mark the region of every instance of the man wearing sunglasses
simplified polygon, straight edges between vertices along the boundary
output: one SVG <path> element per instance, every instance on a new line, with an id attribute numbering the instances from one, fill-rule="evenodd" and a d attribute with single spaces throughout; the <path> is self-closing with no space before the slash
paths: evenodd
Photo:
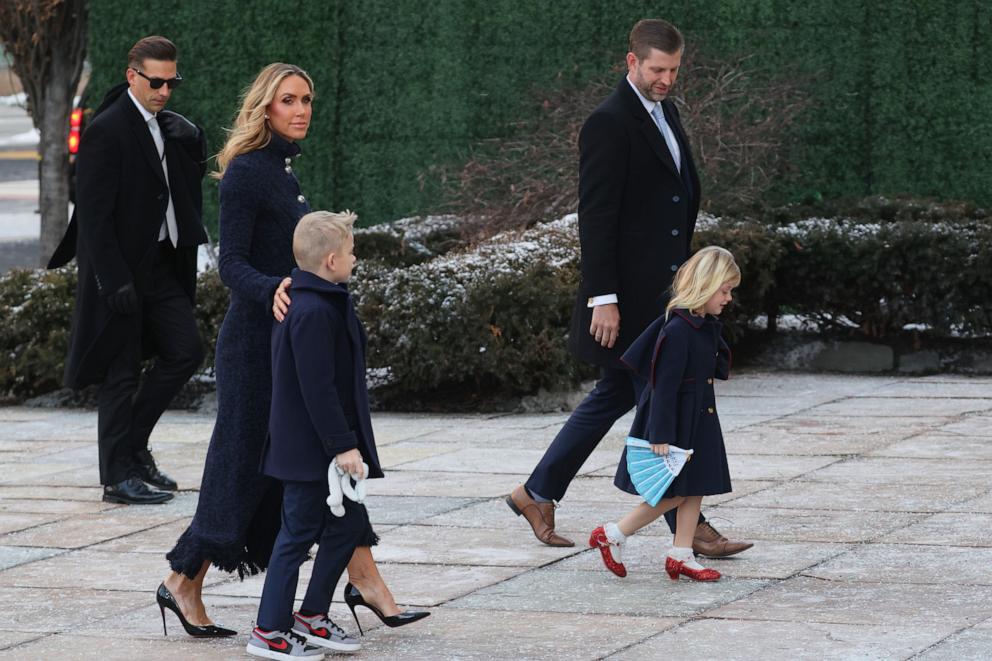
<path id="1" fill-rule="evenodd" d="M 68 230 L 48 267 L 57 267 L 77 256 L 79 273 L 71 339 L 65 374 L 66 385 L 75 389 L 99 382 L 98 408 L 99 466 L 105 501 L 128 504 L 151 504 L 169 501 L 178 485 L 158 468 L 148 448 L 148 436 L 171 400 L 202 362 L 204 350 L 193 312 L 196 278 L 197 246 L 207 240 L 201 219 L 201 181 L 206 169 L 206 146 L 202 130 L 180 115 L 163 110 L 182 79 L 177 70 L 177 47 L 165 37 L 151 36 L 138 41 L 127 55 L 126 82 L 110 91 L 82 136 L 76 164 L 76 206 Z M 143 380 L 139 378 L 143 359 L 155 357 Z"/>

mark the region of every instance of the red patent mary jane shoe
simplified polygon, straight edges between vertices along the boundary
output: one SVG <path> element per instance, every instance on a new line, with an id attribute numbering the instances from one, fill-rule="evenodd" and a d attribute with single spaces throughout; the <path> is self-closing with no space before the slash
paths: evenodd
<path id="1" fill-rule="evenodd" d="M 599 549 L 601 553 L 602 559 L 606 568 L 619 577 L 625 577 L 627 573 L 624 565 L 615 559 L 612 552 L 612 548 L 617 545 L 612 545 L 606 535 L 604 527 L 601 526 L 593 530 L 590 536 L 589 543 L 590 547 Z"/>
<path id="2" fill-rule="evenodd" d="M 709 568 L 705 568 L 698 570 L 687 567 L 684 562 L 671 557 L 667 557 L 665 567 L 669 577 L 673 580 L 678 580 L 680 575 L 684 575 L 693 580 L 700 581 L 715 581 L 720 579 L 721 575 L 718 571 Z"/>

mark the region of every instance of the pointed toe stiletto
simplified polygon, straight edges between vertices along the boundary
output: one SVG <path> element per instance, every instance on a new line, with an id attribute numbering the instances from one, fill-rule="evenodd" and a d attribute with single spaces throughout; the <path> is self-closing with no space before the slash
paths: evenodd
<path id="1" fill-rule="evenodd" d="M 678 580 L 680 575 L 684 575 L 693 580 L 705 582 L 720 580 L 721 575 L 718 571 L 708 568 L 698 569 L 693 569 L 686 566 L 684 561 L 677 560 L 671 557 L 667 557 L 665 568 L 669 576 L 673 580 Z"/>
<path id="2" fill-rule="evenodd" d="M 361 634 L 365 635 L 355 612 L 356 607 L 363 606 L 373 612 L 383 624 L 389 627 L 400 627 L 420 620 L 430 615 L 430 611 L 404 611 L 394 616 L 386 616 L 375 606 L 365 600 L 359 590 L 349 582 L 345 587 L 344 593 L 345 601 L 352 613 Z"/>
<path id="3" fill-rule="evenodd" d="M 160 608 L 163 622 L 163 633 L 167 635 L 166 623 L 164 610 L 168 609 L 175 613 L 188 635 L 199 638 L 222 637 L 228 637 L 236 635 L 236 631 L 211 624 L 202 626 L 192 624 L 187 621 L 173 595 L 162 582 L 158 588 L 156 595 L 156 600 Z"/>

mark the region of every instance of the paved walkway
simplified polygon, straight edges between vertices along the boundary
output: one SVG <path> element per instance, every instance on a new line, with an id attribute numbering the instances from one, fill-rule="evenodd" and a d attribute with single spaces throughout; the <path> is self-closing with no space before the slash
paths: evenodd
<path id="1" fill-rule="evenodd" d="M 735 558 L 709 563 L 725 574 L 718 584 L 671 583 L 663 573 L 663 553 L 670 540 L 662 523 L 632 540 L 627 557 L 628 578 L 618 579 L 601 567 L 597 553 L 583 546 L 590 529 L 623 513 L 633 502 L 610 485 L 629 417 L 620 421 L 583 468 L 558 513 L 560 529 L 581 543 L 571 550 L 540 546 L 501 499 L 530 470 L 565 418 L 564 414 L 460 416 L 381 414 L 374 417 L 381 455 L 390 474 L 370 487 L 369 510 L 383 541 L 374 552 L 393 591 L 404 603 L 434 610 L 425 622 L 394 630 L 377 625 L 365 610 L 363 659 L 989 659 L 992 648 L 992 379 L 944 377 L 884 378 L 790 374 L 744 374 L 719 387 L 718 399 L 730 454 L 735 493 L 707 500 L 705 509 L 721 531 L 756 541 L 755 548 Z M 184 488 L 177 500 L 164 506 L 124 507 L 102 504 L 97 479 L 94 412 L 7 408 L 0 413 L 0 655 L 26 659 L 243 659 L 244 636 L 224 641 L 194 641 L 183 635 L 176 619 L 168 612 L 169 636 L 164 638 L 152 593 L 167 569 L 163 556 L 194 511 L 212 417 L 169 412 L 152 437 L 158 461 Z M 206 602 L 216 621 L 246 633 L 252 624 L 262 583 L 213 572 L 208 575 Z M 331 616 L 356 631 L 338 593 Z"/>

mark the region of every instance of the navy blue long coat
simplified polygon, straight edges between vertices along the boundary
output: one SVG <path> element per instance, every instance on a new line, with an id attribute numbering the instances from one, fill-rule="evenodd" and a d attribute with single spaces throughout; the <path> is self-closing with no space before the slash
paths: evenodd
<path id="1" fill-rule="evenodd" d="M 724 443 L 717 412 L 713 382 L 714 378 L 725 380 L 730 377 L 731 351 L 721 336 L 721 324 L 714 316 L 698 317 L 683 309 L 674 309 L 667 320 L 662 316 L 651 324 L 632 344 L 623 356 L 622 361 L 648 382 L 638 404 L 630 435 L 657 444 L 666 443 L 695 451 L 691 458 L 663 497 L 713 495 L 732 491 Z M 637 494 L 627 471 L 625 448 L 615 478 L 615 486 L 628 493 Z"/>
<path id="2" fill-rule="evenodd" d="M 291 167 L 301 149 L 274 134 L 266 147 L 237 156 L 229 165 L 220 184 L 220 278 L 230 290 L 230 303 L 218 336 L 215 365 L 218 408 L 217 419 L 206 458 L 196 516 L 167 557 L 173 569 L 193 578 L 206 558 L 223 570 L 254 573 L 266 567 L 280 525 L 281 485 L 258 472 L 268 429 L 271 392 L 271 365 L 270 346 L 273 318 L 271 309 L 275 288 L 295 267 L 291 242 L 298 220 L 310 210 Z"/>
<path id="3" fill-rule="evenodd" d="M 374 441 L 369 409 L 365 364 L 366 334 L 356 314 L 346 285 L 331 283 L 310 272 L 297 269 L 292 272 L 290 296 L 293 302 L 284 322 L 272 324 L 272 399 L 268 442 L 263 452 L 262 473 L 281 480 L 325 482 L 331 459 L 336 455 L 357 448 L 369 468 L 369 478 L 383 477 Z"/>

